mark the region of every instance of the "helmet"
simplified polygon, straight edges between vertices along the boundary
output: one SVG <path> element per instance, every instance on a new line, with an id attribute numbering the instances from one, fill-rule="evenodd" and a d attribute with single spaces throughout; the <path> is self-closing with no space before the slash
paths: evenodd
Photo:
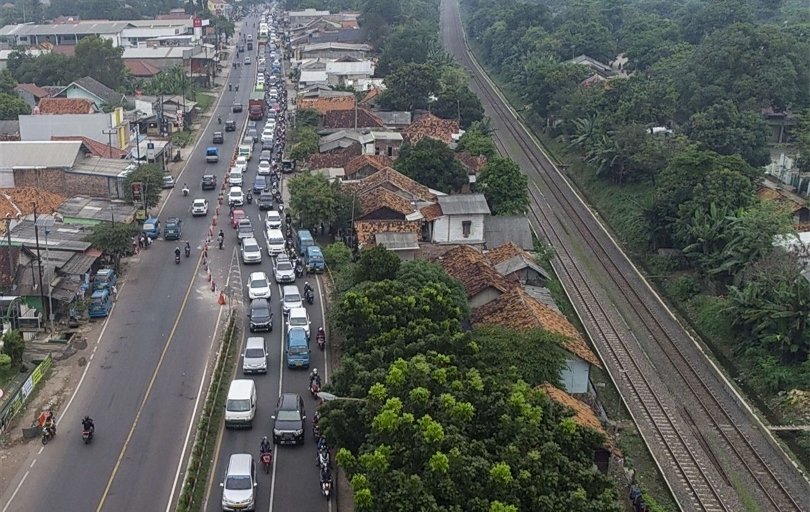
<path id="1" fill-rule="evenodd" d="M 267 442 L 268 441 L 268 437 L 266 436 L 264 436 L 262 440 L 263 442 Z"/>
<path id="2" fill-rule="evenodd" d="M 323 327 L 319 327 L 318 330 L 319 332 L 323 332 L 324 330 L 324 328 Z"/>
<path id="3" fill-rule="evenodd" d="M 313 376 L 314 375 L 317 375 L 318 373 L 317 367 L 316 369 L 315 367 L 312 371 Z"/>
<path id="4" fill-rule="evenodd" d="M 305 282 L 305 286 L 309 287 L 310 286 L 309 282 Z"/>

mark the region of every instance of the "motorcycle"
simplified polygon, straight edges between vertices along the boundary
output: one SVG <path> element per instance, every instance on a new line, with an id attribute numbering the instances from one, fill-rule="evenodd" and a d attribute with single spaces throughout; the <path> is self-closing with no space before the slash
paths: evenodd
<path id="1" fill-rule="evenodd" d="M 312 290 L 308 288 L 305 292 L 305 298 L 306 302 L 310 305 L 313 305 L 314 301 L 314 294 Z"/>
<path id="2" fill-rule="evenodd" d="M 189 191 L 188 187 L 184 187 L 182 190 L 183 196 L 186 197 L 188 196 L 189 192 Z"/>
<path id="3" fill-rule="evenodd" d="M 186 258 L 190 257 L 191 251 L 190 246 L 186 246 L 184 249 L 185 255 Z"/>
<path id="4" fill-rule="evenodd" d="M 299 278 L 303 276 L 303 267 L 299 261 L 296 265 L 295 268 L 295 274 L 296 278 Z M 311 305 L 312 303 L 308 301 Z"/>
<path id="5" fill-rule="evenodd" d="M 317 344 L 319 349 L 322 351 L 325 349 L 325 334 L 323 331 L 319 331 L 316 338 Z"/>
<path id="6" fill-rule="evenodd" d="M 331 463 L 330 456 L 328 448 L 320 449 L 320 447 L 317 455 L 316 466 L 322 469 L 327 469 L 331 467 Z"/>
<path id="7" fill-rule="evenodd" d="M 252 193 L 249 192 L 246 197 L 247 202 L 248 204 L 252 204 L 253 200 L 253 196 Z"/>
<path id="8" fill-rule="evenodd" d="M 266 474 L 269 474 L 272 461 L 272 452 L 268 451 L 269 452 L 263 452 L 260 457 Z"/>
<path id="9" fill-rule="evenodd" d="M 321 489 L 322 495 L 326 497 L 327 500 L 331 499 L 330 498 L 332 483 L 330 480 L 326 480 L 321 482 Z"/>
<path id="10" fill-rule="evenodd" d="M 92 439 L 94 434 L 93 429 L 83 429 L 82 436 L 82 438 L 85 444 L 89 444 Z"/>
<path id="11" fill-rule="evenodd" d="M 41 441 L 43 445 L 46 445 L 49 441 L 55 437 L 56 433 L 56 427 L 54 426 L 52 427 L 46 426 L 42 428 Z"/>
<path id="12" fill-rule="evenodd" d="M 319 393 L 320 389 L 320 384 L 315 380 L 313 380 L 310 384 L 309 390 L 313 398 L 317 398 L 317 394 Z"/>
<path id="13" fill-rule="evenodd" d="M 178 264 L 179 264 L 181 260 L 180 255 L 179 253 L 175 253 L 175 263 Z"/>
<path id="14" fill-rule="evenodd" d="M 318 425 L 314 423 L 313 428 L 313 433 L 314 439 L 317 443 L 320 439 L 320 430 Z"/>

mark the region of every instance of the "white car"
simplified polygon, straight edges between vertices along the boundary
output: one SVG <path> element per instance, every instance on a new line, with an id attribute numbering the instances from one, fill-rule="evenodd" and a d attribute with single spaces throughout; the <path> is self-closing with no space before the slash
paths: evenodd
<path id="1" fill-rule="evenodd" d="M 303 307 L 303 299 L 297 286 L 293 284 L 282 286 L 282 310 L 284 315 L 287 315 L 291 309 Z"/>
<path id="2" fill-rule="evenodd" d="M 241 170 L 240 171 L 240 172 L 245 173 L 247 170 L 247 158 L 244 156 L 238 156 L 235 162 L 235 167 L 233 168 Z"/>
<path id="3" fill-rule="evenodd" d="M 297 327 L 304 328 L 308 337 L 310 337 L 310 320 L 306 308 L 302 307 L 296 307 L 289 310 L 287 321 L 288 325 L 288 329 Z"/>
<path id="4" fill-rule="evenodd" d="M 276 283 L 294 283 L 296 278 L 295 270 L 290 260 L 284 255 L 279 255 L 274 262 L 274 268 L 273 272 Z"/>
<path id="5" fill-rule="evenodd" d="M 271 210 L 267 212 L 265 224 L 267 230 L 276 229 L 280 230 L 282 221 L 280 215 L 278 211 Z"/>
<path id="6" fill-rule="evenodd" d="M 192 216 L 206 216 L 208 213 L 208 202 L 206 199 L 202 199 L 198 198 L 193 200 L 192 206 L 191 210 Z"/>
<path id="7" fill-rule="evenodd" d="M 262 255 L 261 248 L 255 238 L 250 237 L 242 240 L 241 248 L 243 264 L 259 264 L 262 260 Z"/>
<path id="8" fill-rule="evenodd" d="M 271 284 L 264 272 L 254 272 L 250 274 L 248 284 L 248 295 L 250 300 L 261 299 L 271 299 L 272 293 Z"/>
<path id="9" fill-rule="evenodd" d="M 259 163 L 257 173 L 259 175 L 270 175 L 271 173 L 271 165 L 269 161 L 264 160 Z"/>
<path id="10" fill-rule="evenodd" d="M 273 132 L 270 132 L 266 131 L 262 133 L 261 140 L 262 143 L 272 143 L 274 139 L 274 135 Z"/>
<path id="11" fill-rule="evenodd" d="M 229 181 L 232 186 L 237 186 L 241 187 L 244 183 L 243 182 L 243 172 L 237 168 L 235 168 L 230 171 L 229 176 Z"/>
<path id="12" fill-rule="evenodd" d="M 265 76 L 261 73 L 257 75 L 257 83 L 262 83 L 262 85 L 265 81 Z M 264 64 L 264 61 L 260 59 L 259 62 L 260 66 L 263 62 Z"/>
<path id="13" fill-rule="evenodd" d="M 236 186 L 230 188 L 228 196 L 228 201 L 229 205 L 236 206 L 244 206 L 244 194 L 241 188 Z"/>
<path id="14" fill-rule="evenodd" d="M 285 244 L 285 239 L 283 234 L 280 229 L 266 229 L 266 236 L 268 252 L 271 256 L 275 256 L 284 252 Z"/>

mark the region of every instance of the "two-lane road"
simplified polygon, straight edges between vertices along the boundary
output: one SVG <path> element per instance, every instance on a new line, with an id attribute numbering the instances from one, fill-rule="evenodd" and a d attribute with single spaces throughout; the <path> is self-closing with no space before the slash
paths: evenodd
<path id="1" fill-rule="evenodd" d="M 252 83 L 251 69 L 231 68 L 231 82 L 240 84 L 239 92 L 225 90 L 209 122 L 176 182 L 190 184 L 190 197 L 183 197 L 178 188 L 170 194 L 159 214 L 162 220 L 172 215 L 183 219 L 183 240 L 189 240 L 194 251 L 177 266 L 173 261 L 173 249 L 181 243 L 158 240 L 130 262 L 113 311 L 96 344 L 89 347 L 89 362 L 77 391 L 59 414 L 58 436 L 44 448 L 32 447 L 32 454 L 24 470 L 0 498 L 2 512 L 55 509 L 80 512 L 95 510 L 125 511 L 165 510 L 170 502 L 170 492 L 179 493 L 176 476 L 192 416 L 200 400 L 201 384 L 220 315 L 215 293 L 211 293 L 198 257 L 212 217 L 191 218 L 189 211 L 193 197 L 206 197 L 214 209 L 218 190 L 202 192 L 199 185 L 202 174 L 215 173 L 222 180 L 241 131 L 227 133 L 219 164 L 205 164 L 204 148 L 210 144 L 213 132 L 225 129 L 217 124 L 216 116 L 235 118 L 238 126 L 243 125 L 246 114 L 230 114 L 230 108 L 235 99 L 246 105 Z M 96 419 L 96 438 L 87 446 L 81 442 L 81 419 L 87 413 Z"/>

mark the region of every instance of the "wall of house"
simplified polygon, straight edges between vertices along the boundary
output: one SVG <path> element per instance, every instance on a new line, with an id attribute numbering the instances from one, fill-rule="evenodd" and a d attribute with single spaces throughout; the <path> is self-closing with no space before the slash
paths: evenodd
<path id="1" fill-rule="evenodd" d="M 33 115 L 19 115 L 20 135 L 22 141 L 50 141 L 52 136 L 84 136 L 99 142 L 108 143 L 110 137 L 103 132 L 110 128 L 110 113 L 100 113 L 96 114 Z M 113 147 L 121 149 L 118 145 L 118 137 L 114 135 L 112 139 Z"/>
<path id="2" fill-rule="evenodd" d="M 61 169 L 14 169 L 14 187 L 35 187 L 46 190 L 64 197 L 71 197 L 77 195 L 85 195 L 93 197 L 110 198 L 109 177 L 103 176 L 72 173 Z"/>
<path id="3" fill-rule="evenodd" d="M 86 99 L 94 103 L 100 110 L 104 101 L 91 94 L 79 87 L 74 86 L 69 88 L 65 91 L 65 97 L 75 99 Z"/>
<path id="4" fill-rule="evenodd" d="M 471 298 L 467 299 L 471 310 L 486 304 L 498 298 L 502 293 L 496 289 L 492 287 L 487 287 L 482 291 L 477 294 Z"/>
<path id="5" fill-rule="evenodd" d="M 586 393 L 589 389 L 589 378 L 590 364 L 584 361 L 578 357 L 572 354 L 566 354 L 565 366 L 560 373 L 560 381 L 564 390 L 570 394 L 577 393 Z"/>
<path id="6" fill-rule="evenodd" d="M 22 100 L 32 108 L 37 105 L 37 100 L 32 94 L 27 91 L 18 88 L 15 92 Z"/>
<path id="7" fill-rule="evenodd" d="M 482 243 L 484 239 L 484 215 L 456 215 L 450 216 L 446 215 L 434 221 L 433 242 L 440 243 Z M 470 235 L 467 237 L 463 237 L 463 221 L 471 221 Z"/>

